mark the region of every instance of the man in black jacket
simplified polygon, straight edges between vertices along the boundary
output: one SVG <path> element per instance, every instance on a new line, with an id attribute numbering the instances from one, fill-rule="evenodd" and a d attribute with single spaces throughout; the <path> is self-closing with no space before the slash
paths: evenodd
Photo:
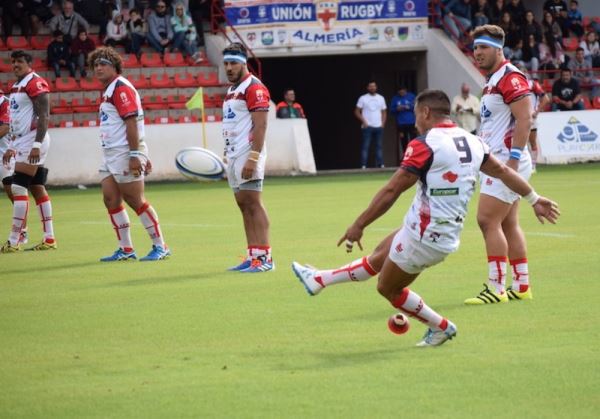
<path id="1" fill-rule="evenodd" d="M 62 66 L 68 68 L 71 77 L 75 77 L 75 64 L 71 59 L 70 48 L 64 41 L 64 34 L 58 29 L 53 32 L 54 40 L 47 46 L 47 56 L 48 66 L 54 69 L 56 78 L 61 77 L 60 70 Z"/>

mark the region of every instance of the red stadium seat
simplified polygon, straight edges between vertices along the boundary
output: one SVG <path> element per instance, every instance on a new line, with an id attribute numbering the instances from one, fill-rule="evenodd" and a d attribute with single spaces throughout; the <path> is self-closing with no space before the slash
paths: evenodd
<path id="1" fill-rule="evenodd" d="M 135 54 L 123 54 L 122 56 L 123 64 L 123 68 L 139 68 L 142 66 L 141 65 L 137 58 Z"/>
<path id="2" fill-rule="evenodd" d="M 72 91 L 79 90 L 79 87 L 77 82 L 75 78 L 71 77 L 61 77 L 56 79 L 56 90 L 59 91 Z"/>
<path id="3" fill-rule="evenodd" d="M 189 65 L 200 66 L 209 66 L 211 65 L 204 51 L 199 49 L 198 53 L 200 57 L 200 60 L 196 63 L 194 59 L 190 56 L 187 57 L 187 61 Z"/>
<path id="4" fill-rule="evenodd" d="M 567 38 L 563 39 L 563 41 L 564 47 L 566 51 L 575 51 L 579 46 L 579 41 L 577 37 L 570 37 L 572 38 Z"/>
<path id="5" fill-rule="evenodd" d="M 87 120 L 80 124 L 84 127 L 94 127 L 99 126 L 99 120 Z"/>
<path id="6" fill-rule="evenodd" d="M 205 73 L 201 73 L 197 76 L 198 84 L 201 86 L 208 86 L 219 85 L 218 75 L 217 72 L 211 72 L 207 74 Z"/>
<path id="7" fill-rule="evenodd" d="M 154 119 L 154 123 L 157 124 L 169 124 L 174 123 L 174 119 L 172 117 L 158 116 L 155 118 Z"/>
<path id="8" fill-rule="evenodd" d="M 54 114 L 68 114 L 72 113 L 72 109 L 71 108 L 65 99 L 58 99 L 60 100 L 52 101 L 51 106 L 51 113 Z"/>
<path id="9" fill-rule="evenodd" d="M 146 95 L 145 97 L 144 95 L 142 102 L 143 102 L 143 106 L 145 109 L 152 110 L 157 110 L 166 109 L 167 105 L 162 96 L 158 95 Z"/>
<path id="10" fill-rule="evenodd" d="M 0 59 L 0 73 L 8 73 L 12 72 L 12 66 L 11 59 L 6 57 Z"/>
<path id="11" fill-rule="evenodd" d="M 150 52 L 148 53 L 142 53 L 140 62 L 142 66 L 147 67 L 163 67 L 164 65 L 159 54 L 154 52 Z"/>
<path id="12" fill-rule="evenodd" d="M 66 128 L 79 127 L 79 123 L 77 121 L 73 121 L 69 120 L 70 121 L 61 121 L 59 125 L 59 127 Z"/>
<path id="13" fill-rule="evenodd" d="M 589 97 L 588 96 L 584 94 L 583 96 L 582 94 L 583 105 L 584 103 L 584 109 L 588 110 L 593 109 L 594 109 Z"/>
<path id="14" fill-rule="evenodd" d="M 103 43 L 99 41 L 101 40 L 100 39 L 98 34 L 94 34 L 88 33 L 88 38 L 92 40 L 94 42 L 95 46 L 99 46 Z"/>
<path id="15" fill-rule="evenodd" d="M 600 96 L 596 96 L 595 98 L 594 96 L 592 103 L 594 108 L 596 109 L 600 109 Z"/>
<path id="16" fill-rule="evenodd" d="M 6 44 L 9 50 L 18 50 L 22 49 L 26 50 L 30 48 L 29 42 L 27 40 L 24 36 L 11 36 L 7 38 L 7 42 Z"/>
<path id="17" fill-rule="evenodd" d="M 102 90 L 103 88 L 102 84 L 95 78 L 81 78 L 80 81 L 80 86 L 82 90 L 91 91 L 93 91 Z"/>
<path id="18" fill-rule="evenodd" d="M 545 78 L 542 85 L 544 91 L 547 92 L 551 92 L 552 90 L 553 84 L 555 80 Z"/>
<path id="19" fill-rule="evenodd" d="M 8 49 L 7 48 L 2 38 L 0 38 L 0 51 L 4 51 Z"/>
<path id="20" fill-rule="evenodd" d="M 586 28 L 590 25 L 591 21 L 590 17 L 588 16 L 584 16 L 582 22 L 583 27 Z"/>
<path id="21" fill-rule="evenodd" d="M 76 98 L 72 100 L 71 105 L 73 113 L 88 113 L 97 112 L 99 109 L 99 103 L 94 102 L 89 98 L 85 97 L 81 99 Z"/>
<path id="22" fill-rule="evenodd" d="M 152 74 L 150 78 L 150 87 L 153 88 L 167 88 L 172 87 L 172 82 L 168 74 L 167 73 L 164 73 L 160 74 Z"/>
<path id="23" fill-rule="evenodd" d="M 195 78 L 189 73 L 179 73 L 175 74 L 174 78 L 174 82 L 175 86 L 180 87 L 195 87 L 197 86 L 197 82 Z"/>
<path id="24" fill-rule="evenodd" d="M 34 57 L 32 63 L 32 67 L 35 71 L 39 72 L 40 71 L 44 71 L 48 69 L 48 66 L 45 60 L 43 60 L 39 57 Z"/>
<path id="25" fill-rule="evenodd" d="M 197 116 L 193 115 L 183 115 L 178 118 L 178 122 L 181 123 L 194 123 L 199 121 L 199 119 Z"/>
<path id="26" fill-rule="evenodd" d="M 172 53 L 166 53 L 164 56 L 164 64 L 168 67 L 185 67 L 186 63 L 181 52 L 176 52 Z"/>
<path id="27" fill-rule="evenodd" d="M 52 39 L 50 36 L 44 36 L 39 35 L 35 36 L 32 36 L 30 40 L 31 45 L 32 49 L 37 50 L 46 50 Z"/>
<path id="28" fill-rule="evenodd" d="M 139 74 L 137 75 L 132 75 L 128 77 L 128 79 L 136 89 L 143 89 L 148 87 L 149 86 L 148 81 L 144 75 L 143 74 Z"/>
<path id="29" fill-rule="evenodd" d="M 187 100 L 185 96 L 179 95 L 169 95 L 166 100 L 168 105 L 169 109 L 185 109 L 185 104 Z"/>

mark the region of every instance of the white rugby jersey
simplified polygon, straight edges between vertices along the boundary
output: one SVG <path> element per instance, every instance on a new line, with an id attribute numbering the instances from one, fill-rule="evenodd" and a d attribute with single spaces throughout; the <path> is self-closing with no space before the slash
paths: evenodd
<path id="1" fill-rule="evenodd" d="M 222 133 L 225 145 L 225 155 L 229 158 L 234 158 L 249 151 L 251 147 L 252 140 L 251 135 L 252 125 L 251 112 L 268 111 L 269 107 L 270 94 L 268 90 L 259 79 L 249 73 L 240 83 L 229 87 L 226 94 L 223 104 L 223 112 Z M 262 154 L 266 154 L 266 147 L 263 147 Z"/>
<path id="2" fill-rule="evenodd" d="M 48 82 L 33 71 L 19 81 L 13 84 L 10 93 L 10 127 L 11 133 L 16 137 L 22 136 L 36 130 L 38 117 L 35 113 L 32 99 L 43 93 L 50 93 Z"/>
<path id="3" fill-rule="evenodd" d="M 128 146 L 126 131 L 125 119 L 132 116 L 136 117 L 139 137 L 142 141 L 145 135 L 144 120 L 144 115 L 139 94 L 132 84 L 128 80 L 122 76 L 118 76 L 111 82 L 103 93 L 99 111 L 100 127 L 100 137 L 102 148 L 110 148 Z"/>
<path id="4" fill-rule="evenodd" d="M 10 125 L 9 112 L 9 99 L 2 95 L 0 95 L 0 125 Z M 6 135 L 0 138 L 0 156 L 4 154 L 4 152 L 8 149 L 9 145 L 9 140 L 10 134 L 6 134 Z"/>
<path id="5" fill-rule="evenodd" d="M 484 142 L 489 145 L 491 153 L 508 153 L 511 147 L 515 122 L 510 109 L 510 104 L 530 93 L 527 77 L 507 60 L 487 80 L 483 92 L 480 111 L 481 121 L 479 133 Z"/>
<path id="6" fill-rule="evenodd" d="M 481 165 L 488 159 L 489 149 L 480 138 L 471 134 L 452 123 L 436 125 L 425 135 L 417 137 L 409 143 L 400 167 L 419 176 L 417 190 L 411 206 L 404 219 L 404 226 L 412 236 L 423 244 L 446 253 L 451 253 L 458 249 L 460 242 L 459 236 L 463 228 L 469 202 L 475 189 Z"/>

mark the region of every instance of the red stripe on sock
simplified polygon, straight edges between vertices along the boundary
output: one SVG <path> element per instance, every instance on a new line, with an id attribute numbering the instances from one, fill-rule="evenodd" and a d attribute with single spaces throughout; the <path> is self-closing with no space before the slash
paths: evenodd
<path id="1" fill-rule="evenodd" d="M 150 205 L 148 202 L 145 202 L 140 208 L 136 210 L 136 214 L 139 216 L 140 215 L 148 209 Z"/>
<path id="2" fill-rule="evenodd" d="M 155 219 L 149 211 L 147 211 L 149 207 L 149 205 L 147 202 L 145 205 L 145 210 L 142 212 L 146 212 L 147 215 L 152 223 L 156 237 L 160 237 L 161 236 L 159 233 L 159 224 L 157 219 Z M 142 214 L 143 213 L 139 213 L 138 216 Z"/>
<path id="3" fill-rule="evenodd" d="M 267 251 L 271 249 L 271 248 L 268 244 L 266 245 L 259 245 L 251 246 L 254 248 L 260 250 L 267 250 Z"/>
<path id="4" fill-rule="evenodd" d="M 487 258 L 488 262 L 506 262 L 507 258 L 506 256 L 488 256 Z"/>
<path id="5" fill-rule="evenodd" d="M 45 196 L 36 200 L 36 205 L 41 205 L 42 203 L 50 201 L 50 199 L 48 195 L 45 195 Z"/>
<path id="6" fill-rule="evenodd" d="M 448 327 L 448 323 L 447 319 L 444 318 L 440 323 L 438 326 L 440 329 L 444 330 Z"/>
<path id="7" fill-rule="evenodd" d="M 108 209 L 108 213 L 111 215 L 117 214 L 125 209 L 123 205 L 120 205 L 118 208 L 114 209 Z"/>
<path id="8" fill-rule="evenodd" d="M 372 266 L 369 264 L 367 256 L 363 257 L 362 264 L 364 268 L 369 274 L 373 276 L 377 274 L 377 272 L 374 268 L 373 270 Z"/>
<path id="9" fill-rule="evenodd" d="M 522 258 L 518 259 L 510 260 L 510 264 L 512 265 L 515 265 L 523 263 L 527 263 L 527 258 Z"/>
<path id="10" fill-rule="evenodd" d="M 402 292 L 397 298 L 392 301 L 392 305 L 397 308 L 400 309 L 407 299 L 410 291 L 408 288 L 404 288 Z"/>
<path id="11" fill-rule="evenodd" d="M 19 196 L 14 196 L 14 201 L 27 201 L 29 200 L 28 196 L 18 195 Z"/>

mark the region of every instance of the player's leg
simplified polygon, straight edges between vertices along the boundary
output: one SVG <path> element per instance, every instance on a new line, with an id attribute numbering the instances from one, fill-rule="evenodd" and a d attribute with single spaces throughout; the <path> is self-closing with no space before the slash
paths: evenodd
<path id="1" fill-rule="evenodd" d="M 114 229 L 119 245 L 118 249 L 111 255 L 101 258 L 100 261 L 105 262 L 132 260 L 136 259 L 136 255 L 132 243 L 130 231 L 130 222 L 128 214 L 123 204 L 123 200 L 117 183 L 113 175 L 106 172 L 101 172 L 104 176 L 101 182 L 103 201 Z"/>
<path id="2" fill-rule="evenodd" d="M 532 171 L 535 172 L 536 170 L 536 166 L 538 155 L 537 129 L 533 129 L 530 131 L 529 140 L 529 150 L 531 155 L 532 163 Z"/>
<path id="3" fill-rule="evenodd" d="M 34 176 L 37 170 L 37 166 L 30 165 L 19 161 L 15 166 L 15 171 L 11 186 L 11 190 L 13 197 L 13 213 L 11 229 L 7 242 L 0 249 L 0 253 L 11 253 L 22 250 L 20 244 L 21 233 L 26 224 L 27 215 L 29 208 L 29 187 Z"/>
<path id="4" fill-rule="evenodd" d="M 53 228 L 53 216 L 52 203 L 45 187 L 47 179 L 48 170 L 40 165 L 37 171 L 31 182 L 29 189 L 35 200 L 42 226 L 43 236 L 41 243 L 26 250 L 46 250 L 57 249 L 57 245 Z"/>
<path id="5" fill-rule="evenodd" d="M 268 271 L 274 269 L 269 238 L 270 221 L 266 210 L 262 201 L 262 180 L 258 179 L 240 184 L 240 190 L 235 194 L 235 198 L 242 215 L 247 242 L 251 258 L 251 266 L 239 272 L 253 273 Z"/>
<path id="6" fill-rule="evenodd" d="M 365 281 L 376 275 L 380 271 L 389 252 L 392 241 L 398 229 L 381 241 L 375 249 L 369 256 L 361 257 L 347 264 L 335 269 L 323 270 L 318 270 L 308 265 L 302 265 L 296 262 L 292 262 L 292 269 L 307 291 L 311 295 L 317 295 L 324 288 L 328 286 L 346 282 L 350 282 Z"/>
<path id="7" fill-rule="evenodd" d="M 510 300 L 532 299 L 532 293 L 529 284 L 529 276 L 527 256 L 527 248 L 525 235 L 520 226 L 519 219 L 519 200 L 512 205 L 510 212 L 502 223 L 502 227 L 508 242 L 508 254 L 510 263 L 512 270 L 512 285 L 506 291 Z"/>

